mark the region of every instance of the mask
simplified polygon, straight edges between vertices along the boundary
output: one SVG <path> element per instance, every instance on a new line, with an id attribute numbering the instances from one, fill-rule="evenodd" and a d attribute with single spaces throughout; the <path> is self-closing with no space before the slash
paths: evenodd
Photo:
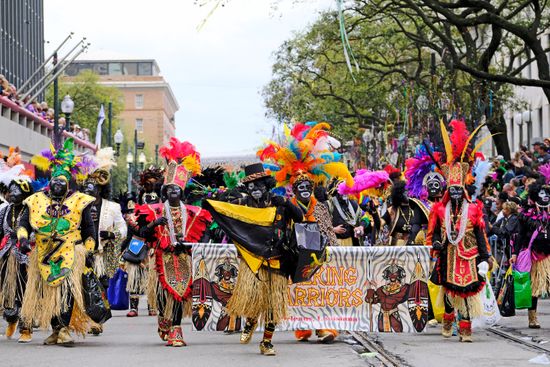
<path id="1" fill-rule="evenodd" d="M 61 178 L 64 176 L 58 176 L 60 177 L 55 177 L 51 179 L 50 184 L 49 184 L 51 196 L 55 198 L 61 198 L 66 195 L 66 194 L 68 190 L 68 183 L 65 178 Z"/>
<path id="2" fill-rule="evenodd" d="M 544 187 L 538 192 L 536 203 L 538 207 L 543 208 L 548 208 L 550 205 L 550 188 L 546 187 Z"/>
<path id="3" fill-rule="evenodd" d="M 452 200 L 457 201 L 462 199 L 463 197 L 464 191 L 463 187 L 457 186 L 453 186 L 449 187 L 449 195 Z"/>
<path id="4" fill-rule="evenodd" d="M 9 188 L 9 201 L 15 205 L 20 205 L 23 201 L 25 199 L 25 195 L 22 189 L 16 184 L 12 184 Z"/>
<path id="5" fill-rule="evenodd" d="M 82 191 L 82 192 L 86 194 L 94 197 L 97 198 L 99 197 L 99 186 L 91 182 L 88 182 L 84 184 Z"/>
<path id="6" fill-rule="evenodd" d="M 313 190 L 313 186 L 311 182 L 307 181 L 302 181 L 297 184 L 295 184 L 294 188 L 294 192 L 297 197 L 300 201 L 304 203 L 308 203 L 310 201 L 312 194 Z"/>
<path id="7" fill-rule="evenodd" d="M 181 198 L 181 194 L 182 192 L 180 187 L 175 185 L 169 185 L 166 189 L 166 195 L 167 199 L 171 205 L 173 204 L 177 204 L 180 202 Z"/>
<path id="8" fill-rule="evenodd" d="M 264 197 L 267 192 L 267 188 L 265 184 L 261 182 L 249 182 L 246 187 L 247 189 L 248 194 L 257 201 L 258 201 L 263 197 Z"/>
<path id="9" fill-rule="evenodd" d="M 432 180 L 427 183 L 427 187 L 428 195 L 431 197 L 436 197 L 440 195 L 441 195 L 443 188 L 441 182 L 437 180 Z"/>
<path id="10" fill-rule="evenodd" d="M 152 192 L 143 194 L 143 202 L 147 204 L 152 204 L 157 203 L 159 202 L 159 198 L 156 192 L 154 191 Z"/>

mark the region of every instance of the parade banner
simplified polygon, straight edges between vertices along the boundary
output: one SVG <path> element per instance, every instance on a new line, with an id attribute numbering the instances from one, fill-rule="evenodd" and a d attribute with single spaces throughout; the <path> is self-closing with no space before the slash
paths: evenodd
<path id="1" fill-rule="evenodd" d="M 289 314 L 287 319 L 277 327 L 281 330 L 314 329 L 329 329 L 363 331 L 404 332 L 422 332 L 427 324 L 428 302 L 429 247 L 330 247 L 328 260 L 308 282 L 289 285 Z M 245 320 L 230 320 L 224 308 L 227 304 L 237 281 L 239 264 L 236 248 L 232 245 L 220 244 L 201 244 L 193 246 L 193 329 L 201 331 L 224 331 L 231 321 L 243 322 Z"/>

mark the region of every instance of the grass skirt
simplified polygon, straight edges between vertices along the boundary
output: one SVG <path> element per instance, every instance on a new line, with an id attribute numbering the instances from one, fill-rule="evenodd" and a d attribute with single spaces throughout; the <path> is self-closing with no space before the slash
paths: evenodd
<path id="1" fill-rule="evenodd" d="M 22 296 L 24 292 L 24 288 L 25 280 L 23 275 L 20 271 L 20 265 L 17 260 L 15 255 L 11 253 L 7 253 L 0 261 L 0 308 L 14 308 L 16 299 Z"/>
<path id="2" fill-rule="evenodd" d="M 481 296 L 481 292 L 464 298 L 460 296 L 454 296 L 448 293 L 446 295 L 450 303 L 456 311 L 458 311 L 461 315 L 466 316 L 471 320 L 477 317 L 483 316 L 483 306 Z M 440 294 L 444 294 L 441 291 Z"/>
<path id="3" fill-rule="evenodd" d="M 261 317 L 263 322 L 271 322 L 278 323 L 287 316 L 288 292 L 288 281 L 287 277 L 272 269 L 270 274 L 267 268 L 262 266 L 257 275 L 252 272 L 245 261 L 241 260 L 240 263 L 236 286 L 232 296 L 229 301 L 227 307 L 229 315 L 233 317 L 243 316 L 247 318 L 259 319 Z"/>
<path id="4" fill-rule="evenodd" d="M 550 294 L 550 256 L 547 257 L 539 261 L 533 261 L 531 271 L 531 278 L 532 296 L 537 297 L 545 296 Z"/>
<path id="5" fill-rule="evenodd" d="M 92 320 L 86 315 L 85 310 L 82 288 L 82 277 L 85 267 L 86 248 L 79 245 L 75 247 L 75 256 L 73 268 L 60 285 L 56 287 L 49 286 L 42 278 L 38 266 L 38 253 L 36 249 L 32 250 L 29 260 L 27 288 L 23 300 L 21 316 L 25 323 L 31 325 L 33 322 L 41 328 L 46 329 L 50 326 L 51 321 L 53 317 L 58 317 L 63 311 L 68 309 L 70 305 L 68 303 L 69 295 L 73 294 L 74 304 L 69 328 L 79 334 L 85 334 L 88 330 Z"/>
<path id="6" fill-rule="evenodd" d="M 128 275 L 128 280 L 126 290 L 132 294 L 140 294 L 146 292 L 148 283 L 148 269 L 147 265 L 139 264 L 135 264 L 127 262 L 125 264 L 125 269 Z"/>

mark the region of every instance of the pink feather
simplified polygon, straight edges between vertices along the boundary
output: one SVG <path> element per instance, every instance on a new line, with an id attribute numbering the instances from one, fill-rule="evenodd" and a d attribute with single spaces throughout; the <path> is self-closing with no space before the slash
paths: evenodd
<path id="1" fill-rule="evenodd" d="M 352 187 L 348 187 L 345 183 L 341 183 L 338 187 L 338 192 L 342 195 L 350 195 L 357 194 L 363 191 L 370 189 L 375 188 L 379 186 L 383 183 L 389 181 L 389 176 L 388 172 L 384 171 L 371 171 L 363 169 L 359 169 L 354 178 L 354 183 Z"/>

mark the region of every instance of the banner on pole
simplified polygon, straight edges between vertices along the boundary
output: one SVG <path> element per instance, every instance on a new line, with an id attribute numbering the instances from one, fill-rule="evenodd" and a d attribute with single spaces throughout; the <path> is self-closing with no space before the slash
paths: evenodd
<path id="1" fill-rule="evenodd" d="M 428 280 L 430 262 L 429 247 L 330 247 L 328 260 L 313 277 L 309 282 L 289 285 L 289 314 L 286 320 L 277 327 L 282 330 L 315 329 L 329 329 L 363 331 L 406 332 L 422 332 L 427 324 L 428 306 Z M 220 244 L 198 244 L 193 247 L 193 329 L 203 331 L 224 331 L 231 322 L 224 308 L 230 298 L 238 277 L 239 261 L 236 248 L 232 245 Z"/>

